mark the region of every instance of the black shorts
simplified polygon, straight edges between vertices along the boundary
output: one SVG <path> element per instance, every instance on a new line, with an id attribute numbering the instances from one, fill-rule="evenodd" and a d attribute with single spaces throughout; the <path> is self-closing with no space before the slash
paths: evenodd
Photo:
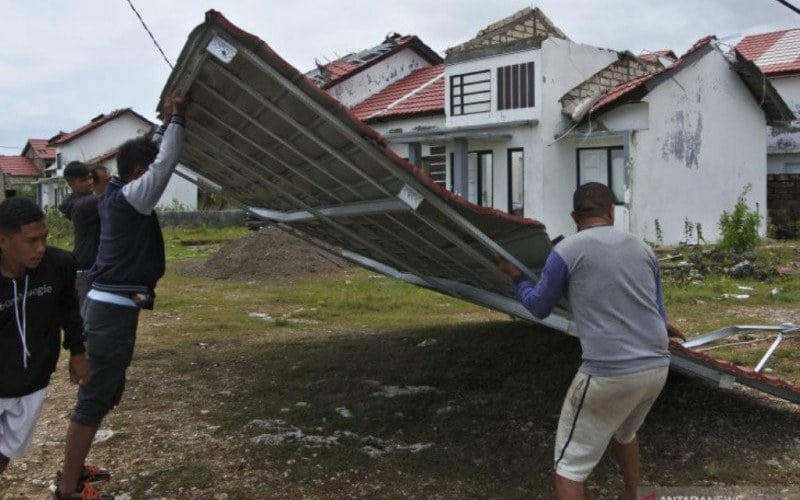
<path id="1" fill-rule="evenodd" d="M 87 342 L 87 355 L 92 377 L 87 384 L 79 387 L 76 405 L 71 416 L 71 420 L 81 425 L 98 428 L 107 413 L 120 402 L 125 386 L 126 371 L 132 359 L 138 322 L 139 308 L 112 304 L 87 298 L 83 308 L 85 337 Z"/>

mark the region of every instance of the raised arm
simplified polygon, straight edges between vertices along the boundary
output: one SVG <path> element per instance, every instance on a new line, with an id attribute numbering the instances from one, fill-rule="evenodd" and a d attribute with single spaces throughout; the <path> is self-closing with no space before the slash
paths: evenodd
<path id="1" fill-rule="evenodd" d="M 165 104 L 165 116 L 164 123 L 154 135 L 154 142 L 159 145 L 159 151 L 156 158 L 143 175 L 125 185 L 122 189 L 123 194 L 129 203 L 140 213 L 146 215 L 150 214 L 158 203 L 178 163 L 182 149 L 185 130 L 185 111 L 190 101 L 189 97 L 182 97 L 172 94 Z"/>

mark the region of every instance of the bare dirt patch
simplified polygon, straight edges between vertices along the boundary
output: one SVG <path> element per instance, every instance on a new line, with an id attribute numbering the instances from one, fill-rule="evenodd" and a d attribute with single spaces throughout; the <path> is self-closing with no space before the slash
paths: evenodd
<path id="1" fill-rule="evenodd" d="M 266 226 L 242 238 L 233 241 L 222 247 L 218 253 L 207 261 L 187 267 L 186 271 L 195 276 L 208 278 L 265 281 L 290 281 L 294 278 L 340 271 L 353 266 L 349 262 L 315 246 L 274 226 Z"/>

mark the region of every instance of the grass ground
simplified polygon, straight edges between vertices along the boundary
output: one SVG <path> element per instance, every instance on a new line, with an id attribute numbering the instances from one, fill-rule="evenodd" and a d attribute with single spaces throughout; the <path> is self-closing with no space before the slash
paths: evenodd
<path id="1" fill-rule="evenodd" d="M 187 257 L 205 258 L 219 243 L 185 248 L 179 241 L 213 239 L 196 234 L 168 231 L 169 271 L 159 286 L 157 310 L 143 313 L 124 403 L 108 417 L 102 429 L 108 439 L 95 445 L 90 459 L 110 467 L 116 475 L 106 489 L 121 498 L 552 498 L 551 471 L 553 438 L 561 401 L 580 358 L 576 340 L 488 310 L 358 269 L 299 280 L 292 284 L 206 280 L 181 273 Z M 673 373 L 642 432 L 643 481 L 647 484 L 785 486 L 800 488 L 800 415 L 799 407 L 754 394 L 719 389 Z M 66 418 L 74 400 L 74 388 L 66 383 L 64 358 L 49 393 L 34 448 L 23 461 L 14 462 L 0 482 L 0 498 L 47 498 L 47 487 L 62 458 Z M 729 324 L 733 318 L 763 321 L 797 307 L 756 293 L 747 313 L 739 314 L 742 303 L 716 299 L 730 284 L 707 281 L 706 285 L 667 283 L 666 297 L 673 319 L 693 334 L 719 323 Z M 589 481 L 590 498 L 616 498 L 622 485 L 615 463 L 606 455 Z M 777 284 L 793 293 L 797 277 Z M 787 367 L 796 365 L 796 350 L 790 349 Z"/>

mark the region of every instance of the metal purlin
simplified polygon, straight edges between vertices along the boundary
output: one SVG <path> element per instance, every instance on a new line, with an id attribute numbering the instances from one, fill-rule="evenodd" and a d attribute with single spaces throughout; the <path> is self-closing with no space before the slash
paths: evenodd
<path id="1" fill-rule="evenodd" d="M 205 143 L 209 147 L 217 151 L 225 153 L 226 149 L 229 149 L 231 153 L 226 153 L 229 158 L 233 152 L 254 165 L 254 169 L 260 167 L 260 162 L 257 160 L 237 151 L 232 148 L 223 148 L 215 147 L 196 133 L 189 130 L 189 135 Z M 482 282 L 482 278 L 465 265 L 434 245 L 430 245 L 435 251 L 446 257 L 466 272 L 473 276 L 478 284 Z M 383 215 L 390 218 L 391 220 L 405 229 L 416 238 L 426 242 L 419 234 L 411 230 L 397 219 L 387 214 Z M 400 242 L 400 244 L 407 245 L 407 242 L 402 241 L 397 234 L 389 232 L 380 224 L 376 224 L 383 232 L 390 235 L 392 239 Z M 208 135 L 214 137 L 212 131 L 194 122 L 191 128 L 202 131 Z M 218 118 L 214 117 L 215 121 L 230 131 L 238 133 L 234 128 Z M 231 103 L 216 93 L 211 93 L 214 97 L 220 100 L 240 113 L 238 108 L 233 107 Z M 266 152 L 262 147 L 250 141 L 251 145 L 257 148 L 259 151 Z M 199 109 L 205 114 L 211 116 L 211 112 L 199 106 Z M 301 178 L 311 183 L 302 172 L 296 174 Z M 321 171 L 327 172 L 315 162 L 311 164 Z M 255 176 L 260 177 L 260 173 L 250 169 L 249 171 Z M 343 185 L 340 180 L 331 175 L 331 179 L 338 183 Z M 444 228 L 439 228 L 440 233 L 446 231 Z M 450 241 L 454 240 L 456 236 L 450 238 Z M 371 201 L 365 198 L 364 201 Z M 256 122 L 259 125 L 263 127 L 260 123 Z M 282 160 L 278 160 L 282 163 Z M 392 198 L 396 199 L 396 196 Z"/>
<path id="2" fill-rule="evenodd" d="M 345 158 L 323 140 L 317 137 L 277 106 L 231 75 L 229 70 L 223 66 L 219 65 L 223 73 L 235 84 L 293 127 L 302 132 L 306 136 L 352 171 L 384 193 L 391 195 L 385 188 L 363 172 L 351 162 Z M 438 209 L 456 221 L 466 233 L 492 249 L 527 274 L 535 279 L 536 275 L 514 257 L 494 242 L 463 217 L 444 203 L 431 203 Z M 450 240 L 463 251 L 484 264 L 487 268 L 495 270 L 496 266 L 492 260 L 464 243 L 462 239 Z M 398 174 L 399 168 L 393 164 L 388 165 L 381 162 L 380 165 L 386 170 L 393 172 L 400 181 L 409 184 L 415 184 L 419 181 L 411 175 L 403 177 Z M 427 225 L 438 231 L 444 228 L 431 226 L 431 222 L 414 212 L 415 216 Z M 364 143 L 362 138 L 356 135 L 361 141 L 358 145 L 366 150 L 366 146 L 372 146 Z M 422 195 L 426 201 L 439 200 L 430 196 Z M 323 109 L 326 118 L 330 120 L 334 118 Z M 248 51 L 241 49 L 244 53 L 249 54 L 251 61 L 255 57 Z M 312 111 L 322 113 L 319 109 L 310 108 Z M 346 137 L 352 141 L 349 133 Z M 441 235 L 450 239 L 445 233 Z M 304 105 L 308 106 L 307 102 L 303 100 Z M 278 80 L 278 84 L 286 81 Z M 259 59 L 254 60 L 263 63 Z"/>
<path id="3" fill-rule="evenodd" d="M 350 128 L 342 124 L 324 107 L 296 88 L 295 84 L 282 75 L 271 66 L 267 64 L 246 47 L 238 47 L 239 53 L 246 57 L 250 62 L 261 69 L 290 93 L 310 110 L 325 118 L 329 123 L 345 137 L 358 146 L 378 164 L 404 182 L 409 184 L 412 175 L 398 168 L 386 158 L 378 154 L 374 148 L 374 144 L 369 143 L 360 135 Z M 522 263 L 453 209 L 430 193 L 423 193 L 424 199 L 442 212 L 446 214 L 465 231 L 487 248 L 506 259 L 531 279 L 538 280 L 537 276 Z M 359 175 L 366 177 L 358 168 L 345 159 L 323 141 L 305 130 L 281 110 L 278 115 L 305 133 L 307 137 L 329 152 Z M 249 93 L 269 107 L 275 107 L 256 92 L 248 89 L 244 89 Z M 485 257 L 480 259 L 487 267 L 495 268 L 495 264 L 489 259 Z"/>
<path id="4" fill-rule="evenodd" d="M 194 126 L 190 129 L 187 129 L 187 138 L 195 142 L 201 143 L 210 147 L 214 146 L 208 138 L 214 136 L 208 130 L 201 126 Z M 253 179 L 247 177 L 238 172 L 229 172 L 234 176 L 241 179 L 246 185 L 248 184 L 252 185 Z M 288 181 L 279 178 L 277 179 L 266 179 L 268 180 L 276 185 L 286 184 Z M 219 146 L 213 149 L 218 154 L 224 152 L 225 150 Z M 266 176 L 260 176 L 262 177 L 258 182 L 263 181 Z M 248 161 L 252 162 L 252 159 L 245 157 Z M 231 153 L 226 153 L 226 156 L 230 157 Z M 200 132 L 207 136 L 207 137 L 203 137 Z M 232 152 L 236 152 L 236 150 L 231 149 Z"/>
<path id="5" fill-rule="evenodd" d="M 436 283 L 443 290 L 448 290 L 452 295 L 460 296 L 453 290 L 440 282 L 438 278 L 427 276 L 410 266 L 399 261 L 392 256 L 370 242 L 364 239 L 356 233 L 321 213 L 293 196 L 283 192 L 270 181 L 262 181 L 267 184 L 269 188 L 280 196 L 290 199 L 293 203 L 314 214 L 321 220 L 331 225 L 366 248 L 370 248 L 375 253 L 382 256 L 389 261 L 400 268 L 406 268 L 418 276 L 422 280 L 428 283 L 430 287 L 437 288 Z M 240 164 L 236 159 L 232 158 L 225 152 L 220 153 L 228 157 L 232 162 L 244 170 L 256 174 L 245 165 Z M 212 157 L 205 152 L 195 148 L 196 152 L 206 157 L 208 161 L 215 164 L 219 164 L 218 160 Z M 206 145 L 211 146 L 207 142 Z"/>
<path id="6" fill-rule="evenodd" d="M 196 81 L 197 85 L 210 93 L 213 97 L 226 104 L 241 117 L 270 137 L 283 145 L 306 162 L 314 167 L 324 175 L 328 176 L 331 180 L 339 182 L 336 178 L 327 171 L 319 166 L 314 160 L 295 148 L 273 132 L 265 127 L 262 123 L 255 120 L 241 111 L 238 107 L 234 106 L 222 95 L 217 91 L 202 81 Z M 298 172 L 294 167 L 259 145 L 247 138 L 247 142 L 297 175 L 304 178 L 308 182 L 312 182 L 303 177 L 303 172 Z M 227 124 L 207 110 L 203 110 L 204 112 L 226 128 L 244 139 L 244 136 L 238 130 Z M 333 200 L 341 201 L 341 199 L 323 189 L 323 191 L 330 196 Z M 351 194 L 355 196 L 361 196 L 357 191 L 352 190 Z M 343 187 L 350 189 L 347 185 Z"/>
<path id="7" fill-rule="evenodd" d="M 282 144 L 293 153 L 301 157 L 318 170 L 329 176 L 333 180 L 345 188 L 352 189 L 331 174 L 315 161 L 298 151 L 294 146 L 267 129 L 259 122 L 246 115 L 223 96 L 204 82 L 197 81 L 197 85 L 214 97 L 227 105 L 242 117 L 265 133 Z M 488 260 L 484 255 L 467 245 L 457 236 L 439 224 L 420 217 L 417 213 L 413 213 L 416 217 L 473 258 Z M 477 283 L 491 284 L 455 259 L 448 255 L 451 260 L 475 277 Z M 231 76 L 226 68 L 217 65 L 235 84 L 252 95 L 255 91 L 249 88 Z M 348 163 L 350 168 L 371 183 L 376 183 L 373 179 L 367 176 Z M 221 119 L 214 117 L 216 121 L 232 131 L 239 134 L 233 127 L 224 123 Z M 381 190 L 389 196 L 395 196 L 389 191 L 381 186 Z M 254 96 L 262 103 L 266 102 L 256 92 Z M 400 224 L 392 215 L 385 214 L 394 222 Z M 331 147 L 323 142 L 325 150 L 330 152 Z M 282 118 L 287 115 L 277 107 Z M 364 199 L 360 193 L 354 191 L 353 194 Z M 301 178 L 306 179 L 302 173 L 297 173 Z M 202 110 L 206 115 L 211 113 L 207 110 Z M 431 245 L 431 247 L 441 251 L 438 247 Z M 259 150 L 265 152 L 262 147 L 258 146 Z M 292 126 L 302 127 L 298 123 Z M 338 161 L 342 161 L 341 157 L 337 157 Z"/>

